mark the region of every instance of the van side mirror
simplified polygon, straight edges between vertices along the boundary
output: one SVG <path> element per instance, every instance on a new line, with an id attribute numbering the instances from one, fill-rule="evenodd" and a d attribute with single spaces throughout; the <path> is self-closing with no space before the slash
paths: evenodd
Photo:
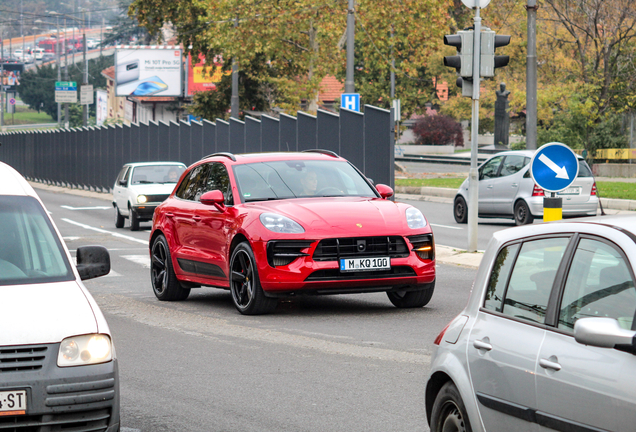
<path id="1" fill-rule="evenodd" d="M 85 280 L 107 275 L 111 269 L 109 251 L 104 246 L 83 246 L 77 248 L 76 256 L 77 262 L 77 269 L 80 276 L 81 280 Z"/>
<path id="2" fill-rule="evenodd" d="M 622 327 L 616 319 L 604 317 L 590 317 L 578 319 L 575 323 L 574 328 L 574 337 L 577 342 L 586 345 L 605 348 L 611 348 L 636 354 L 636 332 Z"/>

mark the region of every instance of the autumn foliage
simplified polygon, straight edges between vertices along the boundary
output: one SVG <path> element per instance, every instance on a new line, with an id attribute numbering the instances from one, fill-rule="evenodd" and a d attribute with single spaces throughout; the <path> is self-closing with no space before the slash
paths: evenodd
<path id="1" fill-rule="evenodd" d="M 462 128 L 460 123 L 450 117 L 442 115 L 432 115 L 422 117 L 418 119 L 413 130 L 417 138 L 416 144 L 425 145 L 446 145 L 453 144 L 460 147 L 464 145 Z"/>

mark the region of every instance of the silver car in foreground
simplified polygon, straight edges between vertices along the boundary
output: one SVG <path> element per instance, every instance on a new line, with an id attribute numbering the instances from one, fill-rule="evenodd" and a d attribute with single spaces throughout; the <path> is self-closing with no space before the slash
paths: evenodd
<path id="1" fill-rule="evenodd" d="M 479 217 L 488 218 L 513 218 L 517 225 L 530 224 L 534 219 L 543 217 L 543 205 L 544 191 L 536 185 L 530 174 L 530 163 L 535 151 L 525 150 L 500 152 L 489 159 L 479 167 L 479 204 L 478 211 Z M 562 206 L 563 217 L 596 216 L 598 206 L 598 199 L 595 181 L 591 170 L 583 158 L 579 156 L 579 173 L 572 185 L 557 195 L 562 198 Z M 454 216 L 457 223 L 467 223 L 468 183 L 467 178 L 460 187 L 454 200 Z"/>
<path id="2" fill-rule="evenodd" d="M 484 254 L 467 307 L 436 337 L 425 400 L 427 417 L 432 432 L 469 431 L 633 431 L 636 427 L 636 296 L 635 282 L 636 248 L 636 215 L 620 215 L 532 225 L 508 229 L 495 233 Z"/>

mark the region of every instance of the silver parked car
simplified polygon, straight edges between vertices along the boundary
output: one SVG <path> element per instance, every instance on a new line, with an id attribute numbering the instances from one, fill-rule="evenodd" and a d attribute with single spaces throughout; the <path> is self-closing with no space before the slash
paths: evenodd
<path id="1" fill-rule="evenodd" d="M 635 286 L 636 252 L 636 215 L 620 215 L 550 223 L 507 229 L 495 233 L 484 254 L 467 307 L 436 337 L 425 401 L 427 416 L 432 432 L 447 431 L 634 431 L 636 423 L 636 292 Z"/>
<path id="2" fill-rule="evenodd" d="M 519 151 L 507 151 L 496 154 L 485 162 L 479 168 L 479 200 L 478 213 L 481 218 L 513 218 L 517 225 L 530 224 L 534 219 L 543 217 L 543 203 L 544 191 L 536 185 L 530 174 L 530 162 L 534 154 L 530 149 Z M 563 199 L 562 213 L 564 217 L 596 216 L 598 206 L 598 199 L 595 181 L 591 170 L 583 158 L 579 156 L 579 174 L 572 184 L 566 189 L 557 195 Z M 457 223 L 467 223 L 468 188 L 469 182 L 467 178 L 459 188 L 454 200 L 454 216 Z"/>

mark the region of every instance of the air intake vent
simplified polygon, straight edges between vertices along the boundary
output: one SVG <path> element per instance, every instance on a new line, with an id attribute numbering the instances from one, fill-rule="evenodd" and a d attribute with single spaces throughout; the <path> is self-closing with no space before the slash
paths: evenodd
<path id="1" fill-rule="evenodd" d="M 278 240 L 274 241 L 269 241 L 267 245 L 267 252 L 268 262 L 272 267 L 285 266 L 289 264 L 299 257 L 309 255 L 306 253 L 302 252 L 302 250 L 310 247 L 313 242 L 312 240 Z"/>
<path id="2" fill-rule="evenodd" d="M 357 256 L 362 257 L 387 256 L 393 258 L 406 257 L 410 254 L 403 238 L 399 236 L 388 236 L 386 237 L 364 237 L 346 238 L 326 239 L 321 241 L 314 252 L 313 258 L 317 261 L 334 261 L 342 258 L 355 257 Z"/>
<path id="3" fill-rule="evenodd" d="M 15 347 L 4 347 L 0 349 L 0 373 L 36 370 L 41 369 L 46 357 L 47 347 L 45 346 L 17 346 Z"/>
<path id="4" fill-rule="evenodd" d="M 408 237 L 414 251 L 420 259 L 425 260 L 434 260 L 434 244 L 433 237 L 430 233 L 425 235 L 420 235 L 412 236 Z"/>

